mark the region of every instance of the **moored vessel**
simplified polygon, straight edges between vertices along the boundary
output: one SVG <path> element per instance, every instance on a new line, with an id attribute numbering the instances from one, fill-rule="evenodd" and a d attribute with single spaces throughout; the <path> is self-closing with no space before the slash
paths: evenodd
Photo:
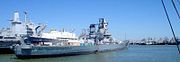
<path id="1" fill-rule="evenodd" d="M 37 32 L 37 28 L 41 28 L 46 26 L 42 24 L 35 24 L 30 21 L 27 17 L 27 12 L 25 12 L 25 16 L 24 21 L 20 20 L 20 16 L 18 11 L 15 11 L 13 15 L 13 19 L 11 21 L 10 19 L 11 27 L 9 28 L 4 28 L 0 30 L 0 53 L 14 53 L 14 52 L 11 48 L 16 44 L 20 44 L 20 37 L 23 36 L 35 34 L 39 34 L 35 32 Z M 29 27 L 28 29 L 26 28 Z"/>
<path id="2" fill-rule="evenodd" d="M 127 48 L 127 43 L 129 42 L 124 42 L 116 40 L 114 40 L 111 36 L 111 34 L 109 34 L 107 26 L 109 24 L 102 18 L 100 18 L 98 24 L 91 24 L 89 28 L 89 33 L 84 35 L 82 35 L 79 37 L 77 37 L 74 33 L 68 32 L 61 31 L 63 32 L 56 31 L 52 31 L 48 33 L 42 33 L 42 35 L 40 36 L 27 36 L 21 40 L 21 43 L 23 44 L 17 44 L 14 49 L 15 53 L 15 54 L 17 57 L 18 58 L 29 58 L 44 57 L 59 56 L 74 55 L 87 54 L 100 52 L 116 50 L 120 50 L 126 48 Z M 96 31 L 96 25 L 98 25 L 98 29 Z"/>

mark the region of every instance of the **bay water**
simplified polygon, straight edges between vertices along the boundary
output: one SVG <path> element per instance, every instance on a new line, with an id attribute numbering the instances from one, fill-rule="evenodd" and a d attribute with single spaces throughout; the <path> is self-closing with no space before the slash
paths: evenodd
<path id="1" fill-rule="evenodd" d="M 179 54 L 175 45 L 129 45 L 127 49 L 116 51 L 105 52 L 93 54 L 83 55 L 71 56 L 59 57 L 43 58 L 27 59 L 17 59 L 15 55 L 13 54 L 0 54 L 0 62 L 180 62 L 180 54 Z"/>

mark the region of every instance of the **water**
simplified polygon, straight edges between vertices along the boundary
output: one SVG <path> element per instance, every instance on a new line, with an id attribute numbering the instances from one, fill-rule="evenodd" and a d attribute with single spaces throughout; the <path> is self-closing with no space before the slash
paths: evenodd
<path id="1" fill-rule="evenodd" d="M 71 56 L 61 57 L 45 58 L 29 59 L 18 59 L 12 54 L 0 54 L 0 62 L 180 62 L 180 56 L 177 51 L 176 46 L 165 45 L 157 46 L 159 45 L 155 45 L 149 46 L 151 45 L 147 45 L 143 46 L 129 46 L 128 49 L 127 49 L 120 51 L 107 52 L 94 54 L 85 55 Z"/>

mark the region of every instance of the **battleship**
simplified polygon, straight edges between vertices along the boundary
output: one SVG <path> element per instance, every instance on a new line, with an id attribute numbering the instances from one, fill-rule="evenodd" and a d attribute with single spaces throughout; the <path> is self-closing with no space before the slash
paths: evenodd
<path id="1" fill-rule="evenodd" d="M 78 37 L 74 33 L 65 31 L 59 31 L 53 30 L 49 32 L 45 33 L 42 33 L 41 36 L 37 36 L 31 35 L 25 36 L 21 38 L 21 44 L 17 44 L 13 49 L 15 52 L 16 57 L 21 59 L 24 58 L 29 58 L 46 57 L 51 57 L 75 55 L 88 54 L 101 52 L 117 50 L 121 50 L 127 48 L 128 42 L 118 41 L 120 40 L 115 40 L 108 31 L 107 24 L 108 26 L 108 22 L 106 22 L 104 18 L 100 18 L 98 24 L 90 24 L 88 32 L 88 34 L 83 34 Z M 97 26 L 99 27 L 96 27 Z"/>
<path id="2" fill-rule="evenodd" d="M 26 36 L 27 34 L 27 32 L 36 34 L 37 29 L 36 31 L 36 29 L 39 27 L 43 27 L 41 26 L 45 27 L 44 25 L 40 24 L 36 25 L 30 21 L 27 17 L 27 12 L 25 12 L 25 16 L 24 21 L 20 21 L 20 18 L 19 13 L 20 12 L 16 11 L 14 13 L 13 19 L 9 21 L 11 21 L 11 27 L 9 28 L 2 28 L 0 31 L 0 53 L 13 53 L 15 52 L 11 49 L 13 45 L 18 44 L 20 44 L 20 37 L 22 36 Z M 25 28 L 28 27 L 29 27 L 29 29 Z"/>

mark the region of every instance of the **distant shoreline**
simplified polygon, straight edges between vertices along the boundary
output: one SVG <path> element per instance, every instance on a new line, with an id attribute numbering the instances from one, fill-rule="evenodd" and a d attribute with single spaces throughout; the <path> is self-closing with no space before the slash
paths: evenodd
<path id="1" fill-rule="evenodd" d="M 129 45 L 177 45 L 177 43 L 160 43 L 152 44 L 140 43 L 129 43 Z M 178 46 L 180 43 L 179 41 Z"/>

